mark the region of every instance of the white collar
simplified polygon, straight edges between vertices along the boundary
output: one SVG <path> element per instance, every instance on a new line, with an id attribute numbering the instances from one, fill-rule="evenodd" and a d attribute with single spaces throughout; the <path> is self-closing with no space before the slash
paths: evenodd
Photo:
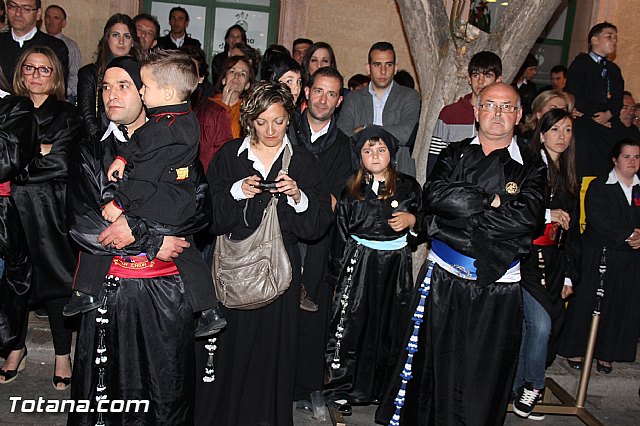
<path id="1" fill-rule="evenodd" d="M 238 157 L 243 151 L 248 150 L 250 154 L 254 151 L 250 150 L 251 145 L 251 141 L 249 136 L 244 138 L 243 142 L 237 152 Z M 283 140 L 283 143 L 280 148 L 276 157 L 277 158 L 284 149 L 284 146 L 288 148 L 291 155 L 293 155 L 293 149 L 286 133 Z"/>
<path id="2" fill-rule="evenodd" d="M 101 142 L 108 138 L 112 133 L 117 140 L 121 142 L 127 142 L 127 140 L 123 133 L 118 127 L 118 125 L 113 122 L 110 122 L 108 127 L 106 131 L 100 140 Z"/>
<path id="3" fill-rule="evenodd" d="M 395 82 L 392 80 L 390 84 L 385 90 L 380 98 L 385 98 L 383 97 L 388 96 Z M 368 90 L 370 94 L 376 97 L 378 97 L 378 96 L 373 88 L 373 82 L 370 82 L 368 86 Z"/>
<path id="4" fill-rule="evenodd" d="M 184 35 L 178 38 L 173 38 L 173 37 L 171 34 L 170 37 L 174 42 L 184 41 L 184 40 L 186 36 L 186 32 Z"/>
<path id="5" fill-rule="evenodd" d="M 524 165 L 520 150 L 518 146 L 516 141 L 516 137 L 513 136 L 510 144 L 507 148 L 510 155 L 512 159 L 522 165 Z M 473 145 L 480 145 L 479 137 L 477 135 L 470 144 Z"/>
<path id="6" fill-rule="evenodd" d="M 10 95 L 11 94 L 0 89 L 0 99 L 2 99 Z"/>
<path id="7" fill-rule="evenodd" d="M 549 162 L 546 153 L 544 149 L 540 149 L 541 157 L 543 161 L 547 166 L 548 168 Z"/>
<path id="8" fill-rule="evenodd" d="M 331 123 L 330 119 L 325 126 L 318 131 L 316 133 L 310 125 L 311 137 L 311 143 L 313 143 L 319 138 L 324 135 L 328 133 L 328 130 Z"/>
<path id="9" fill-rule="evenodd" d="M 23 47 L 24 42 L 33 38 L 37 32 L 37 27 L 31 28 L 33 29 L 24 35 L 22 36 L 17 36 L 12 28 L 11 32 L 13 40 L 17 42 L 20 46 L 21 47 Z"/>
<path id="10" fill-rule="evenodd" d="M 619 178 L 614 167 L 610 172 L 608 176 L 608 181 L 607 179 L 606 184 L 613 184 L 620 183 L 626 186 Z M 631 186 L 632 187 L 636 185 L 640 184 L 640 178 L 638 178 L 638 176 L 634 174 L 633 179 Z"/>

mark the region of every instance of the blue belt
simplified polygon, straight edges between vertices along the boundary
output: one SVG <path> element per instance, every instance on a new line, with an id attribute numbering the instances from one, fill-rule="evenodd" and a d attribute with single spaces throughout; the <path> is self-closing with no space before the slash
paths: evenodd
<path id="1" fill-rule="evenodd" d="M 407 245 L 407 238 L 406 234 L 401 237 L 394 240 L 386 241 L 381 241 L 369 240 L 358 237 L 354 235 L 350 235 L 352 239 L 366 247 L 377 250 L 386 250 L 388 251 L 393 250 L 397 250 L 403 248 Z"/>
<path id="2" fill-rule="evenodd" d="M 474 264 L 475 259 L 467 256 L 450 247 L 445 243 L 439 240 L 433 240 L 432 243 L 431 249 L 437 256 L 456 270 L 460 272 L 460 276 L 473 280 L 477 279 L 476 274 L 477 270 Z M 515 266 L 519 263 L 519 260 L 515 260 L 508 268 L 509 269 Z"/>

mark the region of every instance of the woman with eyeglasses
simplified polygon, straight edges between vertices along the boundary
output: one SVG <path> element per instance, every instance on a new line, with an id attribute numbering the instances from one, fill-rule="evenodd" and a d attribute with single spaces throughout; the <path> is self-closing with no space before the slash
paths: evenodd
<path id="1" fill-rule="evenodd" d="M 115 14 L 109 18 L 103 29 L 103 35 L 99 42 L 95 55 L 97 61 L 80 68 L 78 73 L 77 104 L 83 116 L 86 135 L 99 138 L 108 125 L 108 121 L 105 115 L 101 92 L 101 81 L 105 70 L 108 64 L 113 58 L 130 55 L 139 60 L 140 55 L 140 45 L 134 22 L 127 14 Z"/>
<path id="2" fill-rule="evenodd" d="M 68 166 L 71 156 L 82 137 L 82 119 L 75 106 L 65 101 L 65 88 L 62 67 L 54 52 L 49 47 L 32 47 L 22 54 L 15 69 L 13 87 L 15 94 L 29 98 L 35 107 L 35 136 L 39 145 L 39 153 L 20 171 L 11 188 L 25 232 L 26 240 L 33 262 L 33 273 L 30 298 L 30 304 L 46 304 L 56 354 L 52 383 L 55 390 L 64 390 L 69 386 L 72 372 L 70 358 L 72 330 L 65 327 L 62 311 L 70 296 L 77 256 L 70 243 L 67 230 L 65 204 Z M 27 323 L 26 318 L 21 334 L 8 357 L 3 370 L 1 383 L 13 380 L 24 365 L 27 352 L 25 345 Z"/>

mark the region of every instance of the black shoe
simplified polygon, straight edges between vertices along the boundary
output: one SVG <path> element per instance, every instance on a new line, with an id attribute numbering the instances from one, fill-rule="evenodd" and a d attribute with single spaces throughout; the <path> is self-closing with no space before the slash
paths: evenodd
<path id="1" fill-rule="evenodd" d="M 570 368 L 577 370 L 581 370 L 583 362 L 581 361 L 575 361 L 568 359 L 567 360 L 567 364 L 568 364 Z"/>
<path id="2" fill-rule="evenodd" d="M 328 406 L 333 409 L 345 416 L 349 416 L 352 415 L 352 407 L 348 402 L 347 400 L 343 399 L 340 399 L 336 400 L 328 401 Z"/>
<path id="3" fill-rule="evenodd" d="M 42 307 L 34 310 L 34 313 L 37 318 L 44 319 L 48 318 L 48 313 L 46 307 Z"/>
<path id="4" fill-rule="evenodd" d="M 519 417 L 528 418 L 536 404 L 542 399 L 544 389 L 534 389 L 531 383 L 527 382 L 519 391 L 517 397 L 513 403 L 513 410 Z"/>
<path id="5" fill-rule="evenodd" d="M 302 412 L 306 414 L 312 415 L 314 414 L 312 404 L 310 400 L 300 400 L 296 402 L 296 410 Z"/>
<path id="6" fill-rule="evenodd" d="M 600 363 L 602 362 L 598 361 L 596 363 L 596 368 L 598 372 L 605 374 L 610 374 L 612 371 L 613 367 L 611 366 L 606 366 Z"/>
<path id="7" fill-rule="evenodd" d="M 195 333 L 195 337 L 199 338 L 209 336 L 218 332 L 227 325 L 227 322 L 218 308 L 211 308 L 213 309 L 203 310 L 197 322 Z"/>
<path id="8" fill-rule="evenodd" d="M 70 299 L 68 304 L 63 307 L 63 316 L 72 316 L 81 313 L 85 313 L 90 311 L 99 307 L 101 303 L 100 304 L 99 298 L 89 294 L 77 291 L 73 291 Z"/>
<path id="9" fill-rule="evenodd" d="M 18 364 L 18 368 L 11 370 L 4 370 L 0 369 L 0 376 L 4 376 L 4 381 L 0 382 L 0 384 L 8 384 L 16 379 L 19 372 L 23 371 L 26 367 L 27 349 L 25 345 L 24 351 Z"/>
<path id="10" fill-rule="evenodd" d="M 55 389 L 59 391 L 63 391 L 67 389 L 71 383 L 71 377 L 63 377 L 55 375 L 55 361 L 54 363 L 54 374 L 52 377 L 52 384 L 54 388 Z M 64 385 L 62 388 L 58 387 L 59 383 Z"/>

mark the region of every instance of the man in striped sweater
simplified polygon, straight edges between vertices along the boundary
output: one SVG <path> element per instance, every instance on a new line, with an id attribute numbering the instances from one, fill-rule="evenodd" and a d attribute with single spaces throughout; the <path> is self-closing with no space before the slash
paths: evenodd
<path id="1" fill-rule="evenodd" d="M 494 53 L 487 51 L 481 51 L 473 56 L 469 62 L 467 79 L 472 91 L 454 103 L 446 106 L 441 110 L 432 136 L 427 164 L 427 177 L 430 175 L 440 153 L 452 142 L 460 141 L 477 135 L 473 108 L 477 102 L 479 92 L 485 87 L 493 83 L 502 81 L 502 64 L 500 58 Z"/>

